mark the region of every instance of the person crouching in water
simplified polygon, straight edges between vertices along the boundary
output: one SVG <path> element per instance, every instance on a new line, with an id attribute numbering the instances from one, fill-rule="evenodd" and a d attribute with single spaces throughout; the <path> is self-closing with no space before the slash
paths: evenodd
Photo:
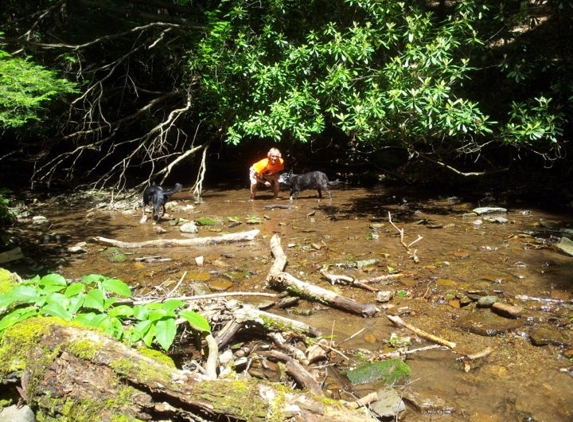
<path id="1" fill-rule="evenodd" d="M 254 201 L 258 183 L 262 183 L 267 187 L 272 187 L 274 195 L 274 199 L 278 199 L 279 188 L 280 188 L 278 180 L 280 175 L 280 172 L 284 170 L 284 161 L 279 150 L 276 148 L 271 148 L 268 153 L 267 157 L 253 164 L 250 168 L 250 185 L 251 199 Z"/>

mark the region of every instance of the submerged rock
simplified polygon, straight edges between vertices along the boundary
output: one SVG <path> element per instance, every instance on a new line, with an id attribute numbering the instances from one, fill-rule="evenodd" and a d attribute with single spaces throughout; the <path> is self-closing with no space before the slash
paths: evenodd
<path id="1" fill-rule="evenodd" d="M 365 364 L 347 372 L 347 376 L 352 385 L 356 385 L 368 383 L 370 382 L 381 381 L 386 384 L 392 384 L 410 376 L 410 367 L 400 359 L 389 359 L 383 361 Z"/>
<path id="2" fill-rule="evenodd" d="M 504 317 L 513 318 L 519 318 L 523 311 L 522 307 L 509 304 L 500 302 L 497 302 L 492 305 L 492 310 L 499 315 Z"/>
<path id="3" fill-rule="evenodd" d="M 455 408 L 452 404 L 448 403 L 443 398 L 429 392 L 421 391 L 417 391 L 415 392 L 405 392 L 404 399 L 411 403 L 416 409 L 422 413 L 428 413 L 444 415 L 455 413 Z"/>
<path id="4" fill-rule="evenodd" d="M 484 214 L 497 213 L 507 213 L 507 209 L 500 207 L 479 207 L 474 209 L 473 210 L 474 213 L 480 215 Z"/>
<path id="5" fill-rule="evenodd" d="M 384 418 L 393 418 L 397 415 L 405 410 L 405 405 L 402 399 L 394 389 L 389 387 L 386 387 L 377 391 L 378 400 L 370 405 L 370 409 L 379 417 Z"/>
<path id="6" fill-rule="evenodd" d="M 562 237 L 559 242 L 554 245 L 555 248 L 562 252 L 571 256 L 573 256 L 573 241 L 570 239 L 566 237 Z"/>
<path id="7" fill-rule="evenodd" d="M 561 334 L 556 328 L 548 326 L 542 326 L 533 330 L 530 335 L 532 344 L 537 346 L 554 345 L 560 345 L 564 342 Z"/>
<path id="8" fill-rule="evenodd" d="M 466 315 L 460 318 L 456 323 L 459 328 L 478 335 L 487 336 L 494 336 L 512 331 L 523 326 L 525 321 L 521 320 L 503 318 L 488 310 L 483 310 Z"/>

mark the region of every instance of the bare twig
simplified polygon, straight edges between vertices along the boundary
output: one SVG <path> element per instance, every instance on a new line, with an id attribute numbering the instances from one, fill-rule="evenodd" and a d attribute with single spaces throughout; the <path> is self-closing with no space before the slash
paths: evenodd
<path id="1" fill-rule="evenodd" d="M 392 220 L 391 214 L 389 210 L 388 217 L 389 223 L 397 230 L 400 235 L 400 243 L 403 245 L 407 252 L 414 261 L 414 262 L 418 263 L 419 259 L 417 255 L 417 250 L 411 250 L 411 246 L 424 238 L 420 235 L 418 235 L 418 238 L 408 244 L 405 243 L 404 238 L 404 230 L 396 226 Z"/>
<path id="2" fill-rule="evenodd" d="M 433 335 L 415 327 L 407 323 L 398 316 L 386 315 L 386 317 L 396 325 L 407 329 L 411 331 L 418 336 L 432 341 L 439 344 L 447 347 L 454 350 L 457 344 Z"/>

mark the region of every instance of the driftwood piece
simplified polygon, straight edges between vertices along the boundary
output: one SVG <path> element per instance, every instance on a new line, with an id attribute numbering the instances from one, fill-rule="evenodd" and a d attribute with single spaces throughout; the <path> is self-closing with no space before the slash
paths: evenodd
<path id="1" fill-rule="evenodd" d="M 308 371 L 297 361 L 286 354 L 275 350 L 272 351 L 259 353 L 262 355 L 270 357 L 285 363 L 286 365 L 286 373 L 290 375 L 296 382 L 316 396 L 325 396 L 320 385 Z"/>
<path id="2" fill-rule="evenodd" d="M 426 332 L 412 325 L 407 323 L 402 319 L 398 316 L 386 315 L 389 320 L 393 322 L 397 326 L 405 328 L 409 330 L 420 337 L 427 339 L 436 343 L 447 347 L 451 349 L 455 349 L 456 343 L 449 341 Z"/>
<path id="3" fill-rule="evenodd" d="M 236 321 L 240 323 L 251 322 L 256 322 L 262 325 L 270 331 L 289 331 L 302 334 L 319 337 L 321 334 L 317 329 L 302 322 L 277 315 L 257 309 L 249 305 L 244 305 L 243 307 L 233 311 L 233 315 Z"/>
<path id="4" fill-rule="evenodd" d="M 259 232 L 259 229 L 236 233 L 232 233 L 209 237 L 200 237 L 189 239 L 157 239 L 140 242 L 127 242 L 98 236 L 93 239 L 98 242 L 121 248 L 163 247 L 186 246 L 205 246 L 215 244 L 231 242 L 248 241 L 253 240 Z"/>
<path id="5" fill-rule="evenodd" d="M 285 254 L 280 244 L 280 237 L 275 234 L 271 239 L 270 243 L 272 253 L 275 259 L 267 276 L 267 282 L 273 287 L 292 292 L 312 300 L 318 301 L 337 308 L 367 317 L 371 317 L 378 311 L 374 304 L 362 304 L 353 300 L 317 286 L 302 281 L 283 271 L 286 265 L 287 259 Z"/>
<path id="6" fill-rule="evenodd" d="M 8 251 L 0 253 L 0 264 L 4 264 L 10 262 L 18 260 L 25 258 L 19 246 Z"/>
<path id="7" fill-rule="evenodd" d="M 309 393 L 287 389 L 254 378 L 210 380 L 200 374 L 179 370 L 162 360 L 156 360 L 106 336 L 99 331 L 64 325 L 51 318 L 33 318 L 25 321 L 5 331 L 1 344 L 3 353 L 2 378 L 18 367 L 23 373 L 21 377 L 23 398 L 31 407 L 39 410 L 45 419 L 60 420 L 111 421 L 119 417 L 129 420 L 207 420 L 264 421 L 271 420 L 363 422 L 376 420 L 364 412 L 353 410 L 342 403 L 331 400 L 327 403 Z"/>
<path id="8" fill-rule="evenodd" d="M 378 310 L 374 304 L 363 304 L 320 287 L 302 281 L 287 273 L 284 272 L 272 277 L 269 281 L 270 285 L 276 288 L 287 290 L 303 297 L 329 305 L 336 308 L 366 317 L 371 317 L 375 315 Z"/>

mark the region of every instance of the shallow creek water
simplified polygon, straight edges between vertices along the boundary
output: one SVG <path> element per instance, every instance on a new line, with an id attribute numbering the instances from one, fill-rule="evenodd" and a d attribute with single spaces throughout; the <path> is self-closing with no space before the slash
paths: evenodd
<path id="1" fill-rule="evenodd" d="M 444 348 L 409 354 L 407 361 L 413 372 L 408 385 L 398 387 L 400 394 L 419 394 L 437 406 L 424 412 L 408 411 L 406 421 L 573 421 L 573 376 L 559 369 L 573 366 L 562 354 L 573 348 L 572 306 L 573 280 L 573 259 L 534 241 L 535 236 L 547 238 L 553 232 L 545 230 L 553 223 L 571 223 L 571 216 L 554 214 L 525 204 L 507 204 L 495 198 L 464 198 L 460 193 L 437 194 L 401 191 L 381 187 L 373 189 L 358 188 L 333 190 L 333 200 L 318 200 L 314 191 L 302 191 L 294 209 L 264 209 L 269 204 L 289 205 L 287 192 L 282 192 L 282 200 L 273 201 L 268 191 L 260 191 L 255 202 L 249 202 L 247 189 L 208 189 L 198 204 L 187 191 L 173 196 L 174 205 L 167 210 L 172 217 L 191 220 L 204 216 L 222 221 L 223 226 L 201 227 L 198 236 L 215 236 L 222 233 L 260 229 L 254 241 L 195 248 L 172 247 L 125 250 L 129 259 L 122 263 L 111 263 L 101 244 L 91 241 L 96 235 L 131 242 L 163 238 L 182 238 L 182 233 L 166 219 L 159 224 L 167 232 L 159 235 L 150 221 L 140 225 L 141 209 L 100 210 L 83 207 L 65 210 L 49 204 L 36 210 L 50 220 L 48 233 L 69 235 L 67 246 L 87 240 L 86 253 L 69 256 L 58 268 L 68 279 L 95 272 L 124 279 L 141 295 L 172 289 L 183 276 L 177 294 L 192 294 L 188 284 L 199 279 L 214 290 L 267 292 L 264 281 L 272 260 L 268 241 L 277 232 L 288 258 L 286 271 L 300 279 L 333 290 L 363 303 L 376 303 L 376 293 L 350 286 L 333 286 L 317 271 L 326 267 L 330 273 L 348 275 L 360 280 L 399 271 L 404 276 L 384 285 L 372 284 L 376 289 L 393 291 L 389 305 L 400 310 L 402 319 L 423 330 L 456 343 L 456 352 Z M 287 315 L 316 327 L 325 334 L 333 334 L 346 350 L 376 353 L 387 350 L 391 333 L 412 337 L 412 349 L 432 344 L 394 325 L 384 316 L 383 304 L 376 304 L 382 310 L 369 319 L 325 307 L 304 303 L 298 306 L 309 311 Z M 464 306 L 463 298 L 470 292 L 499 296 L 500 301 L 523 307 L 520 319 L 503 318 L 473 302 Z M 474 207 L 486 205 L 507 207 L 508 213 L 487 216 L 508 218 L 507 223 L 489 222 L 482 216 L 468 215 Z M 489 346 L 493 351 L 489 356 L 473 361 L 468 372 L 456 358 L 481 351 Z M 554 333 L 549 345 L 533 346 L 530 335 L 542 328 Z M 402 246 L 397 229 L 389 223 L 389 213 L 396 226 L 404 230 L 404 244 L 423 237 L 410 248 L 417 260 Z M 166 262 L 137 262 L 135 257 L 154 256 L 171 259 Z M 348 265 L 359 260 L 377 260 L 360 269 Z M 554 299 L 550 301 L 523 300 L 519 295 Z M 194 258 L 204 256 L 204 267 L 198 267 Z M 260 224 L 247 224 L 252 217 L 260 219 Z M 245 297 L 246 303 L 261 300 Z"/>

